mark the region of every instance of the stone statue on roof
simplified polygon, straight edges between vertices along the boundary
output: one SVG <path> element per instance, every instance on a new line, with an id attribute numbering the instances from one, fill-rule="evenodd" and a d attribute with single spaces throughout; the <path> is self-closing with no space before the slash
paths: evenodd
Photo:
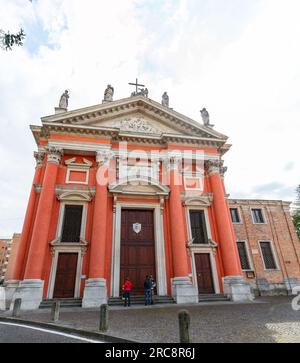
<path id="1" fill-rule="evenodd" d="M 204 126 L 208 127 L 212 127 L 211 128 L 215 125 L 211 125 L 210 122 L 210 116 L 207 110 L 205 109 L 207 108 L 203 108 L 200 112 L 201 114 L 204 125 Z"/>
<path id="2" fill-rule="evenodd" d="M 69 92 L 70 91 L 66 90 L 65 91 L 61 97 L 60 99 L 59 106 L 60 109 L 64 109 L 67 110 L 68 106 L 68 102 L 70 95 L 69 97 Z"/>
<path id="3" fill-rule="evenodd" d="M 104 98 L 103 102 L 112 102 L 113 100 L 114 92 L 114 88 L 110 85 L 108 85 L 104 93 Z"/>
<path id="4" fill-rule="evenodd" d="M 166 107 L 169 107 L 169 97 L 167 93 L 168 92 L 164 92 L 164 94 L 162 96 L 162 105 Z"/>

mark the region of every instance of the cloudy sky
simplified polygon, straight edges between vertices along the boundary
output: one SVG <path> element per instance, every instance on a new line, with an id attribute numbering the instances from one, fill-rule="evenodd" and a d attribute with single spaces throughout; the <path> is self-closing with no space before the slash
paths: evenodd
<path id="1" fill-rule="evenodd" d="M 35 144 L 29 128 L 29 124 L 40 124 L 40 117 L 52 114 L 61 94 L 66 88 L 71 90 L 70 110 L 100 103 L 107 83 L 111 83 L 115 88 L 115 99 L 127 97 L 132 91 L 128 84 L 137 77 L 148 86 L 151 98 L 160 101 L 163 92 L 168 90 L 171 105 L 174 109 L 200 121 L 200 109 L 206 107 L 217 130 L 229 136 L 233 147 L 226 157 L 228 191 L 232 197 L 293 200 L 295 187 L 300 183 L 300 39 L 300 0 L 109 0 L 0 0 L 0 28 L 14 32 L 23 27 L 27 35 L 24 47 L 8 52 L 0 50 L 0 121 L 1 125 L 0 142 L 1 163 L 0 168 L 0 237 L 10 236 L 14 232 L 20 232 L 24 216 L 35 164 L 32 154 Z"/>

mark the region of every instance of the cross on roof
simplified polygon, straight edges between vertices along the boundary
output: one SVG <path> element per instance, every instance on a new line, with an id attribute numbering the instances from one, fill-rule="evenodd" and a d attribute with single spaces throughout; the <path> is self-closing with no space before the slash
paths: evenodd
<path id="1" fill-rule="evenodd" d="M 138 83 L 138 79 L 136 79 L 136 83 L 129 83 L 129 85 L 137 86 L 136 87 L 136 93 L 138 93 L 139 89 L 138 91 L 138 87 L 145 87 L 145 85 L 141 84 Z"/>

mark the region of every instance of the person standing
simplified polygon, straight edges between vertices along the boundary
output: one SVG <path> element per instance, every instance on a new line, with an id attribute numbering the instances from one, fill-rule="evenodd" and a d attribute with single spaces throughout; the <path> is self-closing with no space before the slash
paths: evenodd
<path id="1" fill-rule="evenodd" d="M 124 301 L 124 306 L 127 307 L 127 306 L 130 307 L 131 305 L 131 294 L 133 286 L 133 284 L 130 279 L 131 278 L 127 277 L 124 282 L 123 289 L 123 296 L 125 300 Z"/>
<path id="2" fill-rule="evenodd" d="M 153 301 L 154 294 L 154 290 L 156 287 L 156 283 L 152 275 L 150 275 L 151 285 L 151 305 L 154 305 L 154 299 Z"/>
<path id="3" fill-rule="evenodd" d="M 147 275 L 144 282 L 145 301 L 145 306 L 150 305 L 151 305 L 151 301 L 152 287 L 152 281 L 149 275 Z"/>

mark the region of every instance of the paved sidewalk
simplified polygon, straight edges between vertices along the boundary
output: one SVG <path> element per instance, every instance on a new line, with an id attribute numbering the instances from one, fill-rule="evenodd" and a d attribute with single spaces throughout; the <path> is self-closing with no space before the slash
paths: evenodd
<path id="1" fill-rule="evenodd" d="M 129 308 L 117 307 L 111 307 L 109 314 L 110 327 L 108 334 L 116 337 L 150 343 L 173 343 L 179 341 L 177 313 L 184 307 L 191 313 L 191 329 L 192 341 L 196 343 L 209 342 L 259 342 L 263 343 L 288 342 L 300 343 L 300 311 L 293 311 L 291 304 L 292 298 L 282 297 L 275 298 L 259 298 L 252 303 L 238 304 L 229 302 L 221 303 L 210 303 L 182 307 L 176 305 L 166 306 L 142 307 L 138 306 Z M 67 309 L 61 309 L 60 321 L 58 325 L 93 331 L 97 331 L 99 323 L 99 313 L 97 309 L 84 310 L 79 308 Z M 22 312 L 20 318 L 32 321 L 50 322 L 50 312 L 48 309 L 31 312 Z M 11 316 L 10 312 L 0 313 L 0 316 Z"/>

